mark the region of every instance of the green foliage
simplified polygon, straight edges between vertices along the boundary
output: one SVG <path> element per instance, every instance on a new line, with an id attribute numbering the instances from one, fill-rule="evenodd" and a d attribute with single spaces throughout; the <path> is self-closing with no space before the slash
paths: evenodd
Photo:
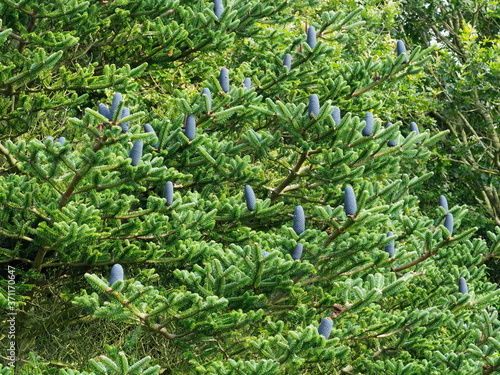
<path id="1" fill-rule="evenodd" d="M 100 104 L 74 100 L 72 117 L 63 122 L 66 142 L 30 137 L 0 143 L 9 171 L 0 175 L 0 262 L 16 264 L 17 300 L 13 304 L 6 279 L 2 283 L 2 305 L 15 307 L 25 332 L 49 332 L 47 341 L 74 325 L 93 328 L 103 322 L 90 351 L 82 345 L 77 361 L 67 356 L 61 362 L 20 334 L 16 363 L 20 373 L 36 372 L 70 374 L 158 374 L 493 373 L 500 368 L 497 354 L 499 323 L 495 308 L 500 290 L 487 280 L 486 261 L 500 253 L 500 229 L 488 232 L 488 243 L 468 224 L 468 208 L 454 203 L 448 211 L 437 203 L 429 209 L 418 201 L 432 175 L 425 167 L 447 131 L 411 131 L 404 111 L 419 99 L 404 97 L 404 88 L 419 85 L 421 69 L 430 61 L 433 50 L 409 45 L 406 54 L 397 52 L 386 18 L 395 16 L 397 9 L 366 3 L 363 7 L 339 6 L 336 12 L 302 2 L 78 2 L 57 6 L 3 1 L 0 11 L 58 32 L 52 47 L 47 43 L 50 34 L 17 29 L 14 32 L 44 46 L 33 69 L 18 67 L 4 74 L 25 74 L 16 90 L 33 99 L 43 91 L 31 92 L 43 77 L 57 96 L 62 70 L 81 76 L 79 61 L 102 69 L 98 87 L 86 85 L 88 93 L 108 88 L 122 88 L 125 95 L 109 90 Z M 51 299 L 65 300 L 41 325 L 33 316 Z M 48 67 L 51 50 L 64 44 L 58 58 L 72 64 Z M 119 335 L 106 335 L 106 324 L 130 328 Z M 304 10 L 309 34 L 292 17 Z M 119 60 L 139 70 L 110 67 Z M 153 339 L 161 342 L 167 353 L 154 351 Z M 459 280 L 467 280 L 468 293 L 459 290 Z M 291 65 L 288 68 L 282 58 L 291 54 Z M 66 36 L 69 24 L 76 42 Z M 244 78 L 251 78 L 252 86 L 245 87 Z M 89 107 L 76 114 L 79 104 Z"/>
<path id="2" fill-rule="evenodd" d="M 437 151 L 436 175 L 433 179 L 432 186 L 444 187 L 442 191 L 428 194 L 430 199 L 437 199 L 440 193 L 444 193 L 451 198 L 453 203 L 467 204 L 474 206 L 468 223 L 479 226 L 483 235 L 495 225 L 500 225 L 499 175 L 500 171 L 499 157 L 500 139 L 498 123 L 499 114 L 498 107 L 499 40 L 498 35 L 499 24 L 498 20 L 499 12 L 498 4 L 494 1 L 485 1 L 473 2 L 467 0 L 445 3 L 438 1 L 426 2 L 425 8 L 420 0 L 412 1 L 404 7 L 402 17 L 404 24 L 402 28 L 408 40 L 423 45 L 438 45 L 439 51 L 436 55 L 436 62 L 427 68 L 423 89 L 433 100 L 421 113 L 427 117 L 426 122 L 436 130 L 450 130 L 450 135 Z"/>
<path id="3" fill-rule="evenodd" d="M 103 90 L 110 88 L 124 92 L 133 92 L 141 88 L 137 78 L 142 78 L 148 87 L 156 81 L 149 81 L 145 70 L 147 66 L 172 72 L 176 70 L 176 64 L 190 61 L 204 53 L 223 53 L 233 45 L 236 35 L 243 38 L 257 33 L 256 21 L 271 17 L 274 22 L 282 22 L 291 18 L 291 14 L 282 10 L 290 5 L 286 3 L 275 8 L 272 1 L 250 1 L 241 6 L 227 7 L 220 20 L 215 16 L 212 4 L 202 1 L 185 3 L 175 0 L 169 1 L 147 0 L 133 1 L 53 1 L 48 4 L 9 0 L 0 2 L 1 27 L 0 32 L 0 111 L 1 137 L 14 136 L 27 132 L 37 136 L 54 128 L 53 122 L 59 123 L 57 132 L 69 117 L 77 115 L 82 108 L 105 96 Z"/>

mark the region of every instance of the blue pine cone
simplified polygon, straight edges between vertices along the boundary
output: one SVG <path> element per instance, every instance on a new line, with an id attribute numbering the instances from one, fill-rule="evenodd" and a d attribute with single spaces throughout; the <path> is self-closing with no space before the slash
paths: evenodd
<path id="1" fill-rule="evenodd" d="M 333 119 L 336 126 L 337 126 L 340 124 L 341 120 L 341 112 L 338 106 L 333 106 L 333 110 L 331 115 Z"/>
<path id="2" fill-rule="evenodd" d="M 405 54 L 407 54 L 407 51 L 404 43 L 402 40 L 398 40 L 397 43 L 396 48 L 397 52 L 397 56 L 398 56 L 404 53 Z M 407 63 L 407 56 L 405 56 L 404 63 Z"/>
<path id="3" fill-rule="evenodd" d="M 344 196 L 344 209 L 347 216 L 353 216 L 356 214 L 357 210 L 357 204 L 355 195 L 353 189 L 349 184 L 345 189 Z"/>
<path id="4" fill-rule="evenodd" d="M 221 87 L 223 91 L 227 93 L 230 89 L 229 76 L 228 69 L 224 67 L 223 67 L 220 72 L 219 81 Z"/>
<path id="5" fill-rule="evenodd" d="M 244 189 L 244 195 L 247 207 L 249 211 L 253 211 L 255 208 L 256 200 L 254 192 L 251 186 L 247 185 L 246 185 Z"/>
<path id="6" fill-rule="evenodd" d="M 292 58 L 291 54 L 287 53 L 284 58 L 283 64 L 288 70 L 289 72 L 291 69 L 291 64 Z"/>
<path id="7" fill-rule="evenodd" d="M 110 274 L 109 281 L 109 285 L 112 286 L 116 281 L 120 280 L 124 280 L 124 272 L 122 266 L 119 264 L 114 264 L 112 268 Z"/>
<path id="8" fill-rule="evenodd" d="M 310 118 L 314 117 L 318 117 L 320 108 L 320 105 L 318 96 L 316 94 L 312 94 L 311 96 L 310 94 L 309 100 L 308 113 Z"/>
<path id="9" fill-rule="evenodd" d="M 453 230 L 454 222 L 453 216 L 451 213 L 447 213 L 445 219 L 444 223 L 444 227 L 449 231 L 450 234 L 450 238 L 453 234 Z"/>
<path id="10" fill-rule="evenodd" d="M 394 254 L 395 244 L 393 239 L 390 243 L 385 246 L 385 250 L 389 255 L 389 257 L 394 257 Z M 393 236 L 393 232 L 388 230 L 387 237 L 389 237 Z"/>
<path id="11" fill-rule="evenodd" d="M 374 122 L 374 117 L 372 112 L 367 112 L 365 116 L 365 126 L 362 131 L 362 135 L 365 136 L 370 136 L 373 134 Z"/>
<path id="12" fill-rule="evenodd" d="M 294 210 L 293 223 L 293 229 L 297 235 L 299 235 L 304 232 L 305 228 L 305 218 L 304 211 L 302 206 L 298 205 L 299 206 L 296 206 Z"/>
<path id="13" fill-rule="evenodd" d="M 207 98 L 208 106 L 206 109 L 205 113 L 208 112 L 210 112 L 212 109 L 212 102 L 211 93 L 209 89 L 208 88 L 204 88 L 202 91 L 202 95 L 205 95 Z"/>
<path id="14" fill-rule="evenodd" d="M 396 140 L 390 140 L 387 142 L 387 146 L 390 147 L 395 147 L 397 144 Z M 393 123 L 389 122 L 384 126 L 387 128 L 391 126 L 393 125 L 391 124 Z"/>
<path id="15" fill-rule="evenodd" d="M 446 212 L 448 212 L 449 208 L 448 207 L 448 203 L 446 197 L 444 195 L 440 195 L 439 200 L 439 206 L 443 207 Z"/>
<path id="16" fill-rule="evenodd" d="M 419 129 L 416 123 L 414 122 L 410 122 L 410 132 L 412 132 L 412 131 L 416 133 L 416 135 L 419 135 Z"/>
<path id="17" fill-rule="evenodd" d="M 222 0 L 214 0 L 214 14 L 219 20 L 224 10 L 224 6 L 223 5 Z"/>
<path id="18" fill-rule="evenodd" d="M 459 280 L 459 292 L 462 294 L 468 294 L 468 287 L 466 281 L 463 277 L 460 277 Z"/>
<path id="19" fill-rule="evenodd" d="M 184 133 L 189 140 L 190 141 L 194 140 L 194 139 L 196 135 L 196 122 L 194 114 L 191 114 L 187 116 L 185 123 L 185 128 Z"/>
<path id="20" fill-rule="evenodd" d="M 294 249 L 292 253 L 292 259 L 296 260 L 300 260 L 303 252 L 303 244 L 298 242 Z"/>
<path id="21" fill-rule="evenodd" d="M 323 336 L 328 340 L 332 331 L 333 323 L 332 319 L 329 317 L 325 317 L 327 318 L 323 318 L 318 328 L 318 333 Z"/>
<path id="22" fill-rule="evenodd" d="M 315 48 L 316 44 L 316 32 L 314 27 L 309 25 L 307 33 L 307 37 L 306 41 L 310 48 L 313 49 Z"/>
<path id="23" fill-rule="evenodd" d="M 141 158 L 143 149 L 143 143 L 140 139 L 134 143 L 134 144 L 129 154 L 129 156 L 132 160 L 131 165 L 133 166 L 137 166 Z"/>
<path id="24" fill-rule="evenodd" d="M 172 205 L 173 201 L 173 197 L 174 191 L 173 183 L 171 181 L 167 181 L 164 187 L 164 193 L 163 195 L 166 200 L 166 205 L 168 206 Z"/>

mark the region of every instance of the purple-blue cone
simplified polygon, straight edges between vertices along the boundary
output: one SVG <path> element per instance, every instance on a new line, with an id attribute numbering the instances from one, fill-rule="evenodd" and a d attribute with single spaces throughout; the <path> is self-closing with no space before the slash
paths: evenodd
<path id="1" fill-rule="evenodd" d="M 155 137 L 157 136 L 155 131 L 152 126 L 148 123 L 144 125 L 144 128 L 145 132 L 152 133 L 153 135 L 153 137 Z M 153 146 L 154 148 L 158 148 L 159 144 L 159 142 L 158 142 L 154 145 Z"/>
<path id="2" fill-rule="evenodd" d="M 293 223 L 293 229 L 297 235 L 299 235 L 304 232 L 305 228 L 305 218 L 304 211 L 302 206 L 298 205 L 299 206 L 296 206 L 294 210 Z"/>
<path id="3" fill-rule="evenodd" d="M 132 160 L 131 165 L 133 166 L 137 166 L 141 158 L 143 149 L 143 143 L 140 139 L 134 143 L 134 144 L 129 154 L 129 156 Z"/>
<path id="4" fill-rule="evenodd" d="M 362 135 L 365 136 L 370 136 L 373 134 L 374 122 L 374 117 L 372 112 L 367 112 L 365 116 L 365 126 L 362 131 Z"/>
<path id="5" fill-rule="evenodd" d="M 166 200 L 166 205 L 168 206 L 172 205 L 173 201 L 174 189 L 173 184 L 171 181 L 167 181 L 164 187 L 164 193 L 163 195 Z"/>
<path id="6" fill-rule="evenodd" d="M 289 70 L 291 70 L 291 64 L 292 58 L 291 54 L 287 53 L 284 58 L 283 65 Z"/>
<path id="7" fill-rule="evenodd" d="M 120 120 L 130 115 L 130 111 L 128 107 L 123 107 L 120 116 Z M 124 122 L 126 123 L 121 123 L 119 124 L 122 129 L 122 132 L 125 133 L 128 131 L 130 124 L 130 122 Z"/>
<path id="8" fill-rule="evenodd" d="M 354 216 L 356 214 L 357 210 L 357 204 L 355 195 L 353 189 L 349 184 L 345 189 L 344 196 L 344 208 L 346 215 L 350 216 Z"/>
<path id="9" fill-rule="evenodd" d="M 397 56 L 398 56 L 404 53 L 406 54 L 407 52 L 404 42 L 401 40 L 399 40 L 398 39 L 396 48 L 397 52 Z M 405 56 L 404 63 L 408 62 L 407 61 L 407 56 Z"/>
<path id="10" fill-rule="evenodd" d="M 109 113 L 110 111 L 110 119 L 111 121 L 114 116 L 114 114 L 119 104 L 122 100 L 122 95 L 119 93 L 115 93 L 113 97 L 111 107 Z"/>
<path id="11" fill-rule="evenodd" d="M 336 126 L 337 126 L 340 124 L 341 120 L 341 112 L 338 106 L 333 106 L 333 110 L 331 115 L 333 119 Z"/>
<path id="12" fill-rule="evenodd" d="M 316 32 L 314 27 L 313 26 L 309 26 L 307 33 L 307 39 L 306 41 L 310 48 L 313 49 L 315 48 L 316 44 Z"/>
<path id="13" fill-rule="evenodd" d="M 397 144 L 396 140 L 390 140 L 387 142 L 387 146 L 391 147 L 395 147 Z M 393 123 L 389 122 L 384 126 L 387 128 L 391 126 L 393 125 L 391 124 Z"/>
<path id="14" fill-rule="evenodd" d="M 389 255 L 389 257 L 393 257 L 394 256 L 394 252 L 395 244 L 393 239 L 390 243 L 385 246 L 385 250 Z M 388 230 L 387 237 L 389 237 L 393 236 L 393 232 Z"/>
<path id="15" fill-rule="evenodd" d="M 450 238 L 453 234 L 453 230 L 454 222 L 453 216 L 451 213 L 447 213 L 445 219 L 444 223 L 444 227 L 449 231 L 450 234 Z"/>
<path id="16" fill-rule="evenodd" d="M 210 112 L 212 108 L 212 99 L 210 90 L 208 88 L 204 88 L 202 91 L 202 95 L 205 95 L 207 98 L 207 107 L 205 112 Z"/>
<path id="17" fill-rule="evenodd" d="M 449 209 L 448 207 L 448 203 L 446 197 L 444 195 L 440 195 L 439 200 L 439 206 L 443 207 L 446 213 Z"/>
<path id="18" fill-rule="evenodd" d="M 419 135 L 419 129 L 416 123 L 415 122 L 411 122 L 410 125 L 410 132 L 412 132 L 412 131 L 416 133 L 416 135 Z"/>
<path id="19" fill-rule="evenodd" d="M 316 117 L 319 115 L 320 105 L 318 96 L 316 94 L 312 94 L 311 96 L 310 94 L 309 100 L 308 111 L 309 117 Z"/>
<path id="20" fill-rule="evenodd" d="M 254 192 L 251 186 L 247 185 L 246 185 L 244 189 L 244 195 L 247 207 L 249 211 L 253 211 L 255 208 L 256 200 Z"/>
<path id="21" fill-rule="evenodd" d="M 223 91 L 227 93 L 228 92 L 230 88 L 229 77 L 228 69 L 224 67 L 223 67 L 220 72 L 219 81 L 221 87 Z"/>
<path id="22" fill-rule="evenodd" d="M 184 133 L 189 140 L 190 141 L 194 140 L 194 139 L 196 135 L 196 122 L 194 114 L 191 114 L 187 116 L 185 123 L 185 129 Z"/>
<path id="23" fill-rule="evenodd" d="M 119 264 L 114 264 L 112 268 L 110 274 L 109 281 L 109 285 L 112 286 L 116 281 L 120 280 L 124 280 L 124 272 L 122 266 Z"/>
<path id="24" fill-rule="evenodd" d="M 220 18 L 224 10 L 224 6 L 223 5 L 222 0 L 214 0 L 214 13 L 217 18 Z"/>
<path id="25" fill-rule="evenodd" d="M 323 336 L 328 340 L 332 331 L 333 323 L 332 319 L 329 317 L 325 317 L 327 318 L 323 318 L 318 328 L 318 333 Z"/>
<path id="26" fill-rule="evenodd" d="M 298 242 L 294 249 L 292 253 L 292 259 L 296 260 L 300 260 L 303 252 L 303 244 Z"/>
<path id="27" fill-rule="evenodd" d="M 112 117 L 109 109 L 105 104 L 101 103 L 99 103 L 98 110 L 99 113 L 104 116 L 109 120 L 112 120 Z"/>
<path id="28" fill-rule="evenodd" d="M 466 281 L 463 277 L 460 277 L 459 280 L 459 292 L 463 294 L 468 294 L 468 287 Z"/>

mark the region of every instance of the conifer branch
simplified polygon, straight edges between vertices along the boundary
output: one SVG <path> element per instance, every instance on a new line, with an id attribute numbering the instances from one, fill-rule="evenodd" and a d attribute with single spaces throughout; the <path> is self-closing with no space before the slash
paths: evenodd
<path id="1" fill-rule="evenodd" d="M 334 277 L 341 276 L 348 276 L 353 275 L 359 272 L 361 272 L 373 267 L 376 264 L 372 263 L 368 263 L 367 265 L 363 266 L 352 271 L 337 273 L 339 274 L 334 275 Z"/>
<path id="2" fill-rule="evenodd" d="M 20 167 L 20 164 L 8 150 L 6 147 L 4 147 L 0 142 L 0 153 L 4 156 L 11 167 L 15 169 L 17 173 L 22 173 L 22 171 Z"/>
<path id="3" fill-rule="evenodd" d="M 149 321 L 150 315 L 146 313 L 141 312 L 138 308 L 131 304 L 127 299 L 123 298 L 120 293 L 109 288 L 107 291 L 107 293 L 111 294 L 118 302 L 122 304 L 123 308 L 131 312 L 137 319 L 141 325 L 145 326 L 151 330 L 158 333 L 169 340 L 173 340 L 187 335 L 187 333 L 178 335 L 168 332 L 165 327 L 159 324 L 153 323 Z"/>
<path id="4" fill-rule="evenodd" d="M 290 171 L 288 176 L 271 192 L 270 197 L 271 201 L 277 199 L 280 193 L 298 176 L 298 172 L 303 164 L 307 159 L 307 151 L 305 151 L 300 154 L 296 163 Z"/>
<path id="5" fill-rule="evenodd" d="M 387 76 L 374 81 L 370 84 L 359 90 L 348 95 L 346 98 L 347 99 L 350 97 L 356 97 L 361 95 L 372 89 L 385 82 L 391 79 L 395 79 L 396 80 L 401 78 L 404 77 L 405 73 L 404 73 L 399 76 L 394 77 L 394 75 L 398 73 L 406 67 L 402 66 L 397 70 L 390 75 Z"/>
<path id="6" fill-rule="evenodd" d="M 477 91 L 477 87 L 475 87 L 473 92 L 474 94 L 474 103 L 480 114 L 484 120 L 487 125 L 489 135 L 495 151 L 494 163 L 500 172 L 500 139 L 498 135 L 498 130 L 494 120 L 491 115 L 485 107 L 481 102 Z"/>
<path id="7" fill-rule="evenodd" d="M 19 35 L 13 32 L 10 32 L 9 35 L 9 37 L 24 44 L 28 43 L 28 41 L 27 40 L 23 38 Z"/>
<path id="8" fill-rule="evenodd" d="M 6 207 L 7 206 L 13 209 L 23 211 L 28 211 L 34 214 L 38 217 L 38 221 L 42 220 L 48 223 L 52 223 L 52 219 L 44 215 L 38 211 L 35 207 L 31 207 L 15 206 L 14 204 L 10 203 L 6 203 Z"/>
<path id="9" fill-rule="evenodd" d="M 31 12 L 23 8 L 17 4 L 12 1 L 1 1 L 5 4 L 10 7 L 14 9 L 16 9 L 30 16 L 32 16 L 36 13 L 35 12 Z"/>
<path id="10" fill-rule="evenodd" d="M 42 264 L 46 254 L 48 251 L 48 249 L 43 243 L 40 247 L 40 248 L 37 253 L 33 262 L 32 269 L 39 272 L 41 269 Z"/>
<path id="11" fill-rule="evenodd" d="M 6 232 L 0 228 L 0 235 L 11 238 L 14 238 L 26 241 L 31 242 L 34 240 L 31 238 L 20 234 L 18 235 Z"/>
<path id="12" fill-rule="evenodd" d="M 307 159 L 309 155 L 322 152 L 318 150 L 311 150 L 309 151 L 303 151 L 299 156 L 296 163 L 290 170 L 289 174 L 276 188 L 271 191 L 270 197 L 271 201 L 276 200 L 282 191 L 298 177 L 301 168 L 303 164 Z"/>
<path id="13" fill-rule="evenodd" d="M 343 233 L 350 227 L 355 224 L 357 216 L 355 217 L 349 217 L 346 221 L 343 226 L 341 226 L 329 235 L 324 244 L 323 247 L 327 248 L 326 247 L 339 236 Z"/>
<path id="14" fill-rule="evenodd" d="M 126 220 L 143 216 L 150 213 L 158 211 L 156 209 L 150 208 L 151 209 L 140 210 L 142 211 L 131 212 L 127 215 L 119 216 L 108 216 L 101 218 L 104 220 L 111 219 Z M 97 186 L 96 189 L 98 189 Z"/>
<path id="15" fill-rule="evenodd" d="M 143 236 L 138 234 L 134 235 L 124 236 L 118 237 L 110 236 L 104 237 L 100 237 L 100 240 L 110 239 L 115 240 L 137 239 L 144 240 L 151 240 L 155 239 L 159 237 L 163 237 L 161 238 L 167 237 L 176 233 L 177 232 L 168 232 L 160 235 L 150 236 Z"/>
<path id="16" fill-rule="evenodd" d="M 357 91 L 350 94 L 349 96 L 351 97 L 355 97 L 359 96 L 372 89 L 386 81 L 391 77 L 389 76 L 375 81 L 361 89 Z"/>
<path id="17" fill-rule="evenodd" d="M 405 330 L 411 327 L 411 324 L 402 327 L 391 332 L 384 334 L 376 334 L 360 337 L 353 336 L 345 338 L 348 340 L 353 340 L 355 341 L 360 340 L 364 340 L 376 338 L 386 338 L 392 336 Z"/>
<path id="18" fill-rule="evenodd" d="M 299 283 L 300 286 L 304 286 L 309 285 L 314 283 L 328 281 L 337 277 L 344 276 L 348 276 L 353 275 L 359 272 L 361 272 L 373 267 L 376 264 L 372 263 L 368 263 L 368 264 L 354 270 L 350 271 L 342 272 L 331 274 L 327 276 L 318 276 L 310 278 Z"/>
<path id="19" fill-rule="evenodd" d="M 263 92 L 271 88 L 285 79 L 288 75 L 288 73 L 283 73 L 276 77 L 274 80 L 263 87 L 258 87 L 259 92 Z M 294 69 L 303 64 L 309 60 L 313 53 L 314 52 L 310 52 L 306 57 L 299 61 L 292 64 L 291 68 Z"/>
<path id="20" fill-rule="evenodd" d="M 63 208 L 69 201 L 78 184 L 92 168 L 91 162 L 90 160 L 88 164 L 87 164 L 76 173 L 73 178 L 66 191 L 63 193 L 59 203 L 59 209 Z M 97 139 L 96 143 L 92 149 L 92 152 L 95 153 L 99 151 L 104 145 L 104 138 L 102 137 Z"/>
<path id="21" fill-rule="evenodd" d="M 118 179 L 116 180 L 112 183 L 105 185 L 92 185 L 84 187 L 81 189 L 77 190 L 72 194 L 80 194 L 88 192 L 93 190 L 97 190 L 97 191 L 109 189 L 117 187 L 122 185 L 128 182 L 130 180 L 126 178 L 122 178 L 124 179 Z M 114 168 L 109 168 L 112 169 Z"/>
<path id="22" fill-rule="evenodd" d="M 31 264 L 34 262 L 30 259 L 29 259 L 21 257 L 13 257 L 11 258 L 10 258 L 3 260 L 0 261 L 0 264 L 7 263 L 9 263 L 13 261 L 21 261 L 25 263 Z"/>
<path id="23" fill-rule="evenodd" d="M 452 237 L 448 238 L 448 239 L 444 240 L 439 244 L 437 249 L 432 251 L 427 252 L 425 248 L 424 249 L 424 254 L 420 257 L 416 259 L 411 262 L 401 266 L 392 268 L 393 272 L 398 272 L 406 269 L 411 267 L 424 261 L 430 257 L 438 253 L 439 249 L 445 245 L 446 245 L 456 240 Z"/>
<path id="24" fill-rule="evenodd" d="M 416 259 L 411 262 L 404 265 L 398 267 L 394 267 L 393 270 L 394 272 L 398 272 L 406 269 L 411 267 L 424 261 L 433 255 L 434 255 L 437 253 L 437 249 L 436 251 L 429 252 L 424 254 L 420 257 Z"/>
<path id="25" fill-rule="evenodd" d="M 114 259 L 107 261 L 98 263 L 82 262 L 48 262 L 42 264 L 41 268 L 59 267 L 63 266 L 68 267 L 75 267 L 73 268 L 82 267 L 101 267 L 113 265 L 117 262 L 116 259 Z M 153 264 L 165 264 L 174 263 L 185 259 L 185 256 L 167 259 L 159 260 L 145 260 L 141 259 L 128 261 L 120 260 L 120 264 L 136 264 L 140 263 Z M 18 260 L 24 260 L 26 259 L 20 258 Z M 27 261 L 31 262 L 32 261 L 26 260 Z"/>
<path id="26" fill-rule="evenodd" d="M 380 157 L 399 151 L 399 149 L 394 147 L 395 148 L 390 148 L 387 150 L 377 154 L 373 154 L 364 160 L 358 163 L 352 164 L 349 166 L 352 168 L 354 168 L 362 166 L 371 161 Z"/>
<path id="27" fill-rule="evenodd" d="M 496 373 L 500 366 L 497 366 L 490 364 L 488 365 L 483 366 L 483 375 L 487 375 Z"/>

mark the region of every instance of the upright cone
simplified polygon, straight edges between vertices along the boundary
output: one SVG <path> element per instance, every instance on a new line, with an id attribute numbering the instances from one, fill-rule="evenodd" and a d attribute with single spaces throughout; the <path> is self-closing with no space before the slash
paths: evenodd
<path id="1" fill-rule="evenodd" d="M 293 228 L 296 234 L 299 235 L 304 232 L 305 228 L 305 217 L 303 207 L 299 205 L 295 207 L 293 219 Z"/>
<path id="2" fill-rule="evenodd" d="M 316 94 L 312 94 L 311 96 L 310 94 L 309 100 L 308 111 L 309 117 L 318 117 L 320 108 L 320 105 L 318 96 Z"/>
<path id="3" fill-rule="evenodd" d="M 120 280 L 124 280 L 124 272 L 122 266 L 119 264 L 114 264 L 112 268 L 110 274 L 109 281 L 109 285 L 112 286 L 116 281 Z"/>
<path id="4" fill-rule="evenodd" d="M 357 210 L 357 204 L 355 195 L 353 189 L 349 184 L 345 189 L 344 196 L 344 209 L 347 216 L 353 216 L 356 214 Z"/>
<path id="5" fill-rule="evenodd" d="M 223 91 L 227 93 L 228 92 L 230 88 L 229 77 L 228 69 L 224 67 L 223 67 L 220 72 L 219 81 L 221 87 Z"/>
<path id="6" fill-rule="evenodd" d="M 323 318 L 318 328 L 318 333 L 323 336 L 328 340 L 332 331 L 333 323 L 332 319 L 329 317 Z"/>
<path id="7" fill-rule="evenodd" d="M 246 185 L 244 189 L 244 194 L 247 207 L 249 211 L 253 211 L 255 208 L 256 200 L 254 192 L 251 186 L 247 185 Z"/>
<path id="8" fill-rule="evenodd" d="M 307 39 L 306 41 L 310 48 L 313 49 L 315 48 L 316 44 L 316 32 L 314 27 L 313 26 L 309 26 L 307 33 Z"/>

